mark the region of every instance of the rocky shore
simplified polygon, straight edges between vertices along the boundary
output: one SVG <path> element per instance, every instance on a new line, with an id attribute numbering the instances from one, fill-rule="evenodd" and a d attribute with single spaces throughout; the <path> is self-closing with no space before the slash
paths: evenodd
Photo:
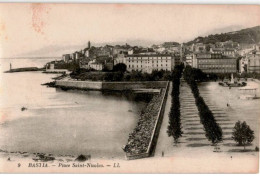
<path id="1" fill-rule="evenodd" d="M 153 132 L 156 125 L 157 117 L 158 119 L 158 114 L 160 111 L 160 107 L 163 100 L 164 94 L 166 90 L 167 89 L 161 89 L 161 93 L 157 95 L 154 95 L 152 99 L 142 113 L 136 127 L 133 131 L 133 132 L 129 134 L 129 137 L 128 142 L 124 148 L 124 150 L 127 154 L 132 155 L 136 155 L 144 153 L 147 153 L 149 146 L 152 137 L 154 132 Z"/>
<path id="2" fill-rule="evenodd" d="M 90 160 L 92 156 L 88 155 L 71 155 L 59 154 L 41 153 L 33 153 L 17 151 L 8 151 L 0 149 L 0 159 L 5 159 L 8 161 L 18 161 L 21 159 L 28 159 L 37 162 L 45 162 L 52 161 L 63 162 L 82 161 Z"/>

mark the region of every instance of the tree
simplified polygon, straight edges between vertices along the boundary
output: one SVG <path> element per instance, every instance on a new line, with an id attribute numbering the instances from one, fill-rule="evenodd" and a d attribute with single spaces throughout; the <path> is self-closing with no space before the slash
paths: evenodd
<path id="1" fill-rule="evenodd" d="M 119 63 L 117 64 L 113 67 L 113 71 L 119 71 L 124 73 L 126 70 L 127 66 L 123 63 Z"/>
<path id="2" fill-rule="evenodd" d="M 237 142 L 239 146 L 244 146 L 244 150 L 246 144 L 250 144 L 254 139 L 254 131 L 252 131 L 248 125 L 247 125 L 245 121 L 242 124 L 239 120 L 235 125 L 233 129 L 232 135 L 232 139 Z"/>
<path id="3" fill-rule="evenodd" d="M 209 52 L 211 48 L 209 44 L 207 44 L 206 47 L 206 51 Z"/>

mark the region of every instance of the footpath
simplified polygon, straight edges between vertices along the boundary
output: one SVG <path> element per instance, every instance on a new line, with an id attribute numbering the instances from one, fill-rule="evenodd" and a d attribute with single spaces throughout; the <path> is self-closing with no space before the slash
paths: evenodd
<path id="1" fill-rule="evenodd" d="M 195 99 L 189 86 L 183 78 L 181 78 L 180 91 L 180 96 L 179 94 L 180 102 L 181 124 L 183 133 L 179 140 L 178 145 L 174 144 L 173 137 L 169 137 L 167 133 L 167 129 L 169 124 L 169 115 L 171 106 L 171 102 L 172 96 L 171 98 L 172 84 L 174 83 L 171 83 L 168 94 L 169 94 L 167 99 L 164 117 L 163 120 L 155 152 L 155 157 L 163 157 L 161 156 L 168 157 L 179 156 L 183 155 L 188 156 L 189 152 L 191 148 L 198 147 L 210 146 L 210 143 L 205 136 L 205 132 L 204 131 L 203 126 L 200 121 L 199 113 L 195 101 Z"/>

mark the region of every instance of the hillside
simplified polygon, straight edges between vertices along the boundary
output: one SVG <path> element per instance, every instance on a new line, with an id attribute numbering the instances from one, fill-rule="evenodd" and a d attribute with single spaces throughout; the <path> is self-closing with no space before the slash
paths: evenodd
<path id="1" fill-rule="evenodd" d="M 259 43 L 260 41 L 260 26 L 256 26 L 256 27 L 249 28 L 231 32 L 218 34 L 210 35 L 204 37 L 200 37 L 200 36 L 191 41 L 187 42 L 186 44 L 198 43 L 202 43 L 206 44 L 211 43 L 222 42 L 226 41 L 231 40 L 234 42 L 242 43 L 246 44 L 250 44 Z"/>

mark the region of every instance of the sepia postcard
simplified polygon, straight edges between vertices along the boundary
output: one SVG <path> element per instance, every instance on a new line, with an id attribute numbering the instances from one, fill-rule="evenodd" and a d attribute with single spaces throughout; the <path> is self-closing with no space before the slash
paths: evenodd
<path id="1" fill-rule="evenodd" d="M 260 5 L 192 5 L 170 4 L 145 4 L 29 3 L 0 3 L 0 173 L 7 173 L 259 173 L 259 133 L 260 103 Z"/>

